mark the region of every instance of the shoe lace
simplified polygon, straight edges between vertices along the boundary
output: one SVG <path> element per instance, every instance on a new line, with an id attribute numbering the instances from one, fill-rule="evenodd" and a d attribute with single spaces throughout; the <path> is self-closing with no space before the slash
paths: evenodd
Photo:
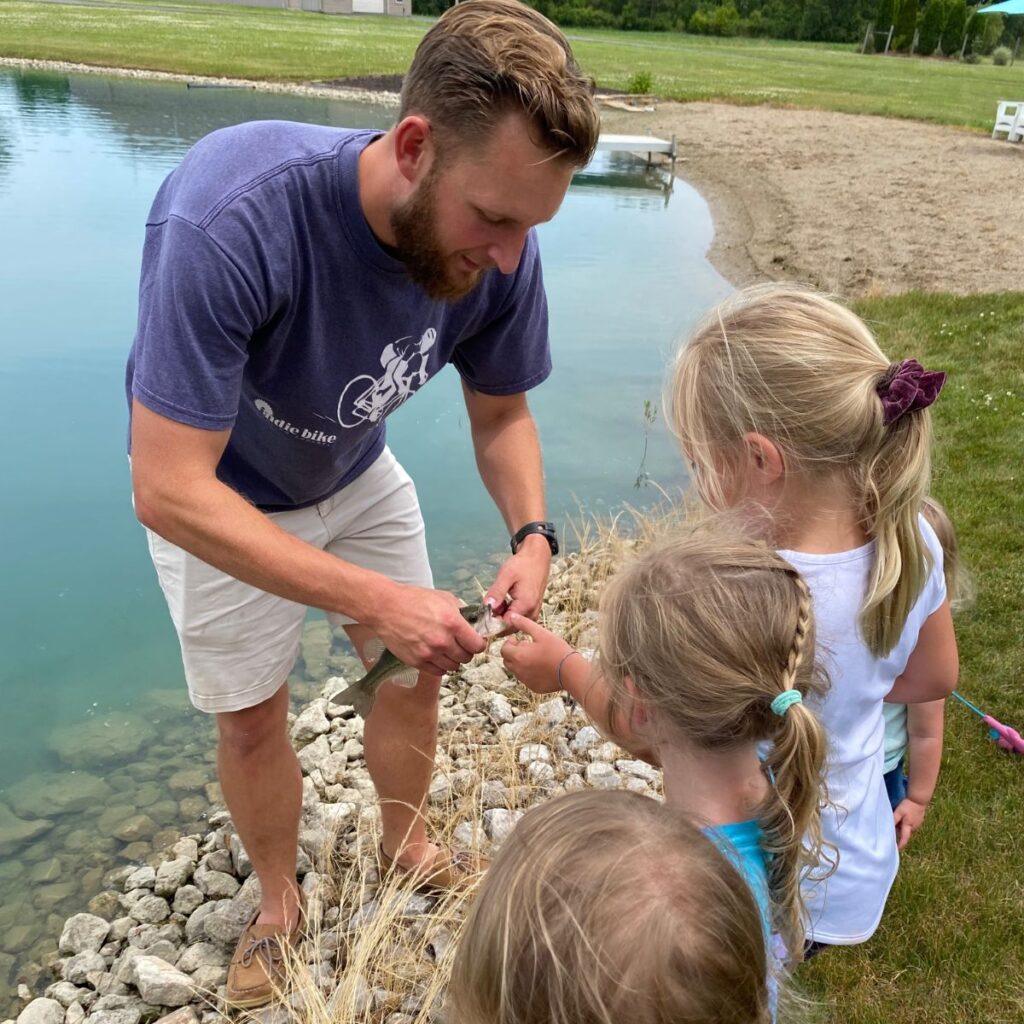
<path id="1" fill-rule="evenodd" d="M 242 966 L 248 968 L 252 963 L 257 954 L 262 956 L 269 970 L 273 971 L 276 966 L 283 962 L 284 957 L 279 940 L 274 936 L 259 938 L 253 938 L 243 953 L 240 962 Z"/>

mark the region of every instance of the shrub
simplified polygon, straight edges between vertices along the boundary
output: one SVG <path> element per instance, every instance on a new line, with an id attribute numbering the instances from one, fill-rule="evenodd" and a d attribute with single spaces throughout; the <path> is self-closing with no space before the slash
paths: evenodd
<path id="1" fill-rule="evenodd" d="M 973 51 L 985 56 L 991 55 L 998 44 L 1005 28 L 1004 16 L 1000 14 L 976 16 L 975 20 L 981 22 L 980 27 L 975 35 L 972 46 Z"/>
<path id="2" fill-rule="evenodd" d="M 947 7 L 941 39 L 941 50 L 944 55 L 951 56 L 958 54 L 963 42 L 964 35 L 967 18 L 967 9 L 964 0 L 950 0 Z"/>
<path id="3" fill-rule="evenodd" d="M 889 29 L 895 22 L 897 7 L 896 0 L 880 0 L 875 15 L 875 29 L 880 32 L 884 32 L 888 33 Z"/>
<path id="4" fill-rule="evenodd" d="M 929 56 L 934 52 L 939 43 L 942 32 L 945 10 L 944 0 L 928 0 L 921 17 L 919 32 L 918 52 L 924 56 Z"/>
<path id="5" fill-rule="evenodd" d="M 978 64 L 981 62 L 981 58 L 979 54 L 973 51 L 965 54 L 963 58 L 963 62 L 969 64 Z"/>
<path id="6" fill-rule="evenodd" d="M 993 64 L 1003 66 L 1008 64 L 1011 56 L 1011 52 L 1009 48 L 1005 46 L 999 46 L 994 49 L 992 53 Z"/>
<path id="7" fill-rule="evenodd" d="M 653 79 L 651 73 L 646 70 L 641 70 L 634 73 L 629 80 L 627 87 L 627 93 L 635 95 L 649 95 L 653 89 Z"/>
<path id="8" fill-rule="evenodd" d="M 690 31 L 695 33 L 719 36 L 736 36 L 740 26 L 740 15 L 732 0 L 728 2 L 713 8 L 702 7 L 697 10 L 690 21 Z"/>
<path id="9" fill-rule="evenodd" d="M 895 30 L 893 40 L 893 48 L 902 51 L 908 51 L 912 43 L 915 31 L 918 11 L 918 0 L 899 0 L 895 20 Z"/>

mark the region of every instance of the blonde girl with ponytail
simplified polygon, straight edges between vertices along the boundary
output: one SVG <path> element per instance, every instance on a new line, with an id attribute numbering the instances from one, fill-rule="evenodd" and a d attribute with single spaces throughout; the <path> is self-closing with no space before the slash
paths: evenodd
<path id="1" fill-rule="evenodd" d="M 721 520 L 695 526 L 652 546 L 618 573 L 602 593 L 598 665 L 595 670 L 558 636 L 519 616 L 514 623 L 531 641 L 509 639 L 502 650 L 506 665 L 535 693 L 565 687 L 612 740 L 663 767 L 665 802 L 702 826 L 744 878 L 759 907 L 766 946 L 774 932 L 781 937 L 787 960 L 801 959 L 806 923 L 800 884 L 807 872 L 827 873 L 828 855 L 822 848 L 820 821 L 826 748 L 825 734 L 809 703 L 821 701 L 827 685 L 815 666 L 812 600 L 802 576 L 766 545 Z"/>
<path id="2" fill-rule="evenodd" d="M 876 929 L 898 866 L 897 845 L 883 779 L 883 699 L 911 705 L 946 698 L 957 684 L 958 656 L 944 578 L 942 546 L 921 512 L 929 488 L 932 434 L 930 410 L 946 374 L 926 370 L 912 358 L 894 362 L 882 352 L 865 323 L 842 306 L 818 294 L 780 285 L 744 290 L 715 309 L 680 349 L 671 373 L 667 405 L 700 497 L 712 508 L 742 509 L 767 523 L 771 543 L 805 578 L 813 599 L 819 649 L 832 684 L 827 697 L 816 703 L 829 736 L 828 790 L 833 806 L 823 813 L 823 836 L 839 852 L 838 869 L 825 883 L 805 883 L 804 894 L 811 917 L 810 948 L 864 942 Z"/>

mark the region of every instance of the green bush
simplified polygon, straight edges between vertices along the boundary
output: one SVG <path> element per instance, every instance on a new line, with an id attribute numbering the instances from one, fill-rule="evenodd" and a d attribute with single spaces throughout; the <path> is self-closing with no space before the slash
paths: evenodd
<path id="1" fill-rule="evenodd" d="M 768 25 L 768 34 L 774 38 L 787 39 L 796 39 L 799 34 L 801 25 L 802 5 L 794 0 L 767 0 L 763 8 L 764 16 Z"/>
<path id="2" fill-rule="evenodd" d="M 935 52 L 941 38 L 945 13 L 945 5 L 944 0 L 928 0 L 920 19 L 919 32 L 918 53 L 924 56 L 928 56 Z"/>
<path id="3" fill-rule="evenodd" d="M 650 95 L 653 89 L 653 79 L 651 73 L 646 70 L 641 70 L 636 72 L 631 76 L 627 85 L 627 93 L 635 95 Z"/>
<path id="4" fill-rule="evenodd" d="M 732 0 L 713 8 L 702 7 L 697 10 L 691 19 L 689 28 L 691 32 L 699 34 L 719 36 L 737 36 L 740 26 L 740 15 Z"/>
<path id="5" fill-rule="evenodd" d="M 946 56 L 952 56 L 958 54 L 963 43 L 967 18 L 967 9 L 964 0 L 949 0 L 946 11 L 940 44 L 942 53 Z"/>
<path id="6" fill-rule="evenodd" d="M 975 20 L 981 23 L 972 42 L 972 50 L 984 56 L 991 55 L 999 43 L 1005 28 L 1004 16 L 999 14 L 976 16 Z"/>
<path id="7" fill-rule="evenodd" d="M 896 9 L 895 28 L 893 39 L 893 48 L 900 51 L 909 51 L 915 33 L 918 10 L 918 0 L 900 0 Z"/>
<path id="8" fill-rule="evenodd" d="M 1011 52 L 1009 48 L 1004 46 L 999 46 L 994 49 L 992 53 L 993 64 L 1001 66 L 1005 66 L 1009 63 L 1011 56 Z"/>
<path id="9" fill-rule="evenodd" d="M 963 62 L 969 64 L 978 64 L 981 62 L 981 58 L 979 54 L 973 51 L 965 53 L 963 58 Z"/>
<path id="10" fill-rule="evenodd" d="M 897 0 L 879 0 L 878 6 L 875 15 L 875 29 L 880 32 L 888 33 L 889 29 L 895 23 L 897 8 Z"/>

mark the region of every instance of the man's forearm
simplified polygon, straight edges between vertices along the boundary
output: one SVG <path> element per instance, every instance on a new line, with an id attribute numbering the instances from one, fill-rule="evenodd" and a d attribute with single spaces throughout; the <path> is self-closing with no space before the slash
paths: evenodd
<path id="1" fill-rule="evenodd" d="M 525 404 L 505 417 L 473 426 L 473 441 L 479 475 L 502 516 L 510 535 L 528 522 L 545 519 L 545 504 L 542 460 L 539 438 L 533 418 Z"/>

